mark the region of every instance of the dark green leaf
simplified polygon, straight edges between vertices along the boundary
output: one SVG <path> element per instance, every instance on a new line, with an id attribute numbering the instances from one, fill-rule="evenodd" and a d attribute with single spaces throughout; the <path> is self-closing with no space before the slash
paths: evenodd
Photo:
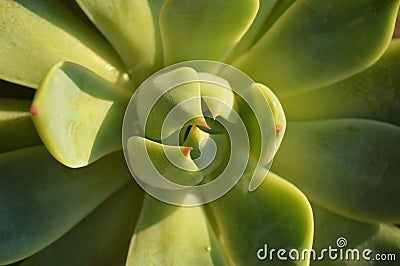
<path id="1" fill-rule="evenodd" d="M 37 146 L 7 153 L 0 154 L 0 214 L 0 264 L 12 263 L 27 257 L 50 244 L 69 230 L 96 207 L 128 181 L 130 180 L 131 176 L 126 166 L 122 153 L 118 152 L 110 155 L 90 166 L 80 169 L 71 169 L 62 165 L 52 158 L 43 146 Z"/>
<path id="2" fill-rule="evenodd" d="M 129 244 L 136 222 L 139 217 L 143 194 L 136 184 L 131 181 L 128 185 L 121 189 L 103 203 L 83 220 L 58 240 L 43 250 L 24 261 L 21 266 L 45 265 L 74 266 L 84 265 L 109 266 L 125 265 Z"/>
<path id="3" fill-rule="evenodd" d="M 398 266 L 398 254 L 400 254 L 400 229 L 392 225 L 380 224 L 368 224 L 362 223 L 336 215 L 317 206 L 313 206 L 315 221 L 315 235 L 313 248 L 317 251 L 316 255 L 320 255 L 321 250 L 330 246 L 334 249 L 343 250 L 343 259 L 338 259 L 334 260 L 330 259 L 328 253 L 325 253 L 324 260 L 314 260 L 311 265 L 332 265 L 337 266 L 341 265 L 345 266 L 356 265 L 364 265 L 375 266 L 379 265 Z M 375 260 L 376 254 L 395 254 L 396 260 L 391 260 L 383 261 Z M 362 252 L 368 248 L 373 252 L 368 256 L 372 260 L 365 260 L 362 256 Z M 338 248 L 337 241 L 341 238 L 346 238 L 347 244 L 342 248 Z M 348 250 L 358 249 L 353 254 Z M 340 255 L 340 251 L 338 251 L 338 258 Z M 359 253 L 359 260 L 356 259 Z M 345 259 L 347 255 L 349 259 Z"/>
<path id="4" fill-rule="evenodd" d="M 282 103 L 289 120 L 306 120 L 347 117 L 352 118 L 367 118 L 379 120 L 395 124 L 400 126 L 400 40 L 393 41 L 384 55 L 375 65 L 356 75 L 335 84 L 312 91 L 281 98 Z"/>
<path id="5" fill-rule="evenodd" d="M 390 124 L 370 120 L 354 119 L 340 119 L 309 122 L 289 122 L 283 142 L 274 160 L 272 169 L 300 188 L 314 203 L 336 213 L 362 221 L 373 222 L 400 222 L 400 210 L 399 206 L 400 198 L 400 128 Z"/>

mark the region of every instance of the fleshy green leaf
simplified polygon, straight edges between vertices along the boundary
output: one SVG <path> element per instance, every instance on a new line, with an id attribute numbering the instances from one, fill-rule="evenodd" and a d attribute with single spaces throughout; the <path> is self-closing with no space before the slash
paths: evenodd
<path id="1" fill-rule="evenodd" d="M 316 260 L 311 263 L 314 265 L 372 265 L 391 265 L 395 266 L 399 264 L 395 261 L 380 261 L 375 259 L 376 254 L 400 254 L 400 229 L 394 226 L 383 224 L 367 224 L 354 221 L 353 220 L 338 216 L 330 212 L 315 206 L 313 206 L 315 221 L 315 229 L 314 248 L 319 256 L 322 249 L 331 247 L 338 249 L 337 242 L 339 238 L 345 238 L 348 244 L 343 247 L 344 257 L 348 254 L 349 258 L 352 258 L 348 250 L 357 248 L 360 260 L 342 259 L 344 260 L 330 260 L 327 252 L 322 260 Z M 368 255 L 372 260 L 364 260 L 361 253 L 366 249 L 370 249 L 372 253 Z"/>
<path id="2" fill-rule="evenodd" d="M 29 111 L 30 105 L 30 101 L 26 100 L 9 99 L 5 98 L 0 98 L 0 153 L 1 153 L 28 146 L 32 146 L 37 145 L 41 143 L 40 139 L 36 132 L 35 128 L 32 122 Z"/>
<path id="3" fill-rule="evenodd" d="M 231 62 L 232 60 L 237 58 L 247 51 L 255 42 L 263 29 L 263 25 L 268 18 L 279 1 L 277 0 L 259 0 L 259 6 L 257 14 L 249 29 L 248 29 L 244 35 L 236 45 L 230 54 L 226 62 Z"/>
<path id="4" fill-rule="evenodd" d="M 203 100 L 214 119 L 219 116 L 230 122 L 236 122 L 232 112 L 235 106 L 235 97 L 234 93 L 230 87 L 229 82 L 222 78 L 208 73 L 200 72 L 198 74 L 199 78 L 210 82 L 200 82 L 200 88 L 202 99 Z"/>
<path id="5" fill-rule="evenodd" d="M 27 257 L 50 244 L 74 226 L 97 206 L 129 180 L 131 176 L 125 164 L 124 159 L 121 153 L 112 154 L 92 165 L 81 169 L 70 169 L 60 164 L 51 157 L 43 146 L 37 146 L 7 153 L 0 155 L 0 245 L 0 264 L 12 263 Z"/>
<path id="6" fill-rule="evenodd" d="M 262 85 L 258 84 L 252 84 L 241 97 L 236 98 L 240 115 L 246 127 L 248 136 L 250 143 L 249 165 L 246 171 L 249 173 L 254 171 L 254 178 L 251 180 L 249 188 L 251 192 L 258 187 L 264 179 L 271 165 L 273 157 L 276 151 L 277 140 L 275 126 L 275 119 L 273 111 L 272 113 L 273 102 L 279 104 L 279 101 L 275 102 L 272 95 L 269 95 L 266 88 Z"/>
<path id="7" fill-rule="evenodd" d="M 393 41 L 384 55 L 374 66 L 360 73 L 345 80 L 332 85 L 308 92 L 281 98 L 282 103 L 290 120 L 305 120 L 331 118 L 349 117 L 370 118 L 400 125 L 400 40 Z"/>
<path id="8" fill-rule="evenodd" d="M 243 37 L 231 53 L 226 61 L 230 63 L 244 54 L 262 37 L 282 14 L 295 0 L 260 0 L 259 2 L 260 6 L 256 17 L 253 22 L 251 26 Z"/>
<path id="9" fill-rule="evenodd" d="M 202 125 L 206 125 L 201 108 L 201 101 L 200 86 L 199 82 L 192 82 L 198 79 L 197 72 L 193 68 L 187 67 L 180 67 L 173 70 L 160 74 L 152 80 L 145 82 L 135 95 L 136 99 L 136 106 L 137 116 L 140 124 L 140 128 L 147 138 L 154 140 L 159 140 L 164 139 L 179 131 L 183 126 L 195 118 Z"/>
<path id="10" fill-rule="evenodd" d="M 281 17 L 283 13 L 287 11 L 288 9 L 296 0 L 278 0 L 274 6 L 272 11 L 264 23 L 262 28 L 261 28 L 258 36 L 257 41 L 270 29 L 277 20 Z M 269 1 L 267 0 L 263 0 L 267 2 Z"/>
<path id="11" fill-rule="evenodd" d="M 400 171 L 400 128 L 390 124 L 369 120 L 351 119 L 334 120 L 307 122 L 289 122 L 284 141 L 274 160 L 272 169 L 300 188 L 316 204 L 336 213 L 362 221 L 375 222 L 400 222 L 399 204 L 400 200 L 400 185 L 399 181 Z"/>
<path id="12" fill-rule="evenodd" d="M 199 184 L 203 180 L 203 176 L 189 156 L 184 154 L 186 149 L 184 147 L 164 145 L 136 136 L 128 139 L 127 148 L 128 156 L 130 164 L 135 173 L 136 177 L 155 187 L 163 187 L 164 183 L 158 177 L 167 179 L 172 182 L 187 186 Z"/>
<path id="13" fill-rule="evenodd" d="M 108 265 L 125 265 L 130 240 L 136 222 L 139 217 L 143 194 L 133 182 L 117 192 L 103 203 L 83 220 L 73 228 L 65 235 L 48 247 L 24 261 L 20 266 L 47 265 L 63 265 L 67 266 L 74 265 Z"/>
<path id="14" fill-rule="evenodd" d="M 111 43 L 127 66 L 132 77 L 138 84 L 151 74 L 155 72 L 162 64 L 162 51 L 158 20 L 161 7 L 164 1 L 160 0 L 140 0 L 130 1 L 126 0 L 108 1 L 76 0 L 88 16 L 101 31 Z"/>
<path id="15" fill-rule="evenodd" d="M 23 85 L 36 88 L 42 78 L 52 65 L 60 61 L 72 61 L 87 67 L 111 82 L 123 81 L 126 77 L 122 75 L 123 67 L 119 60 L 113 52 L 112 48 L 95 30 L 85 23 L 58 0 L 39 0 L 35 1 L 23 0 L 18 1 L 0 0 L 0 57 L 3 61 L 0 65 L 0 78 Z"/>
<path id="16" fill-rule="evenodd" d="M 248 193 L 248 181 L 241 179 L 234 189 L 229 192 L 224 196 L 208 205 L 211 211 L 213 224 L 223 246 L 229 257 L 232 265 L 263 265 L 267 262 L 258 259 L 257 254 L 260 249 L 264 249 L 264 245 L 267 244 L 269 249 L 273 248 L 277 249 L 282 248 L 289 250 L 293 248 L 298 249 L 311 248 L 313 235 L 313 219 L 311 207 L 303 194 L 294 186 L 272 173 L 269 173 L 266 179 L 257 190 Z M 287 265 L 308 265 L 308 261 L 298 261 L 294 262 L 286 261 Z M 275 259 L 266 263 L 269 265 L 280 265 L 281 261 Z"/>
<path id="17" fill-rule="evenodd" d="M 146 195 L 145 199 L 143 209 L 132 239 L 127 260 L 127 265 L 222 265 L 226 264 L 224 251 L 219 244 L 205 213 L 202 207 L 178 207 L 166 204 Z"/>
<path id="18" fill-rule="evenodd" d="M 91 71 L 73 63 L 63 62 L 54 66 L 45 77 L 36 94 L 31 109 L 35 125 L 46 147 L 57 160 L 70 167 L 81 167 L 89 164 L 108 153 L 115 151 L 121 148 L 122 123 L 124 112 L 130 96 L 127 92 L 99 77 Z"/>
<path id="19" fill-rule="evenodd" d="M 238 68 L 247 73 L 257 82 L 264 83 L 279 96 L 317 88 L 339 81 L 361 71 L 376 62 L 384 52 L 391 39 L 400 0 L 384 0 L 380 1 L 372 0 L 329 1 L 311 0 L 300 0 L 294 2 L 257 43 L 244 56 L 234 63 Z"/>
<path id="20" fill-rule="evenodd" d="M 259 4 L 257 0 L 243 0 L 229 1 L 213 0 L 197 1 L 175 0 L 170 0 L 165 2 L 160 14 L 160 27 L 163 44 L 164 56 L 164 60 L 166 65 L 183 61 L 198 59 L 202 59 L 215 60 L 219 61 L 223 60 L 239 41 L 250 26 L 254 19 L 257 13 Z"/>
<path id="21" fill-rule="evenodd" d="M 276 150 L 278 150 L 281 143 L 283 139 L 285 131 L 286 131 L 286 119 L 285 115 L 284 110 L 279 100 L 276 96 L 269 88 L 262 84 L 257 84 L 257 85 L 265 97 L 272 112 L 274 119 L 276 135 Z"/>
<path id="22" fill-rule="evenodd" d="M 204 177 L 203 183 L 211 181 L 221 175 L 225 169 L 230 158 L 231 148 L 230 142 L 226 132 L 213 134 L 206 133 L 198 127 L 192 126 L 186 139 L 182 145 L 186 147 L 191 147 L 190 155 L 193 161 L 200 170 Z"/>

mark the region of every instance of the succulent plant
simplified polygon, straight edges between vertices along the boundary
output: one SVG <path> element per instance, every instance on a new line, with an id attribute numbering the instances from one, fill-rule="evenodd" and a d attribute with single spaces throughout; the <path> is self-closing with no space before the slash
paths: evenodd
<path id="1" fill-rule="evenodd" d="M 394 255 L 400 258 L 400 182 L 400 41 L 393 38 L 400 0 L 231 0 L 165 0 L 62 1 L 58 0 L 0 0 L 0 264 L 37 265 L 283 265 L 396 265 L 396 261 L 334 259 L 329 257 L 319 258 L 291 259 L 288 252 L 314 248 L 317 252 L 326 248 L 371 250 L 372 254 Z M 240 158 L 245 158 L 243 171 L 231 171 L 241 179 L 234 181 L 222 197 L 189 206 L 180 206 L 163 202 L 150 196 L 148 184 L 139 181 L 154 177 L 149 166 L 150 162 L 162 176 L 178 184 L 195 187 L 211 183 L 232 163 L 233 169 L 242 162 Z M 202 139 L 210 140 L 217 148 L 213 161 L 202 169 L 197 159 L 206 153 Z M 229 75 L 212 67 L 203 72 L 183 63 L 201 60 L 231 71 Z M 241 125 L 247 134 L 238 146 L 229 141 L 239 129 L 228 130 L 230 125 Z M 235 86 L 241 73 L 250 80 L 245 86 Z M 171 163 L 175 159 L 190 168 L 181 170 Z M 122 140 L 123 129 L 130 133 Z M 288 250 L 285 254 L 277 254 L 279 249 Z M 168 120 L 168 114 L 174 110 L 174 116 Z M 173 145 L 169 142 L 173 136 L 177 142 Z"/>

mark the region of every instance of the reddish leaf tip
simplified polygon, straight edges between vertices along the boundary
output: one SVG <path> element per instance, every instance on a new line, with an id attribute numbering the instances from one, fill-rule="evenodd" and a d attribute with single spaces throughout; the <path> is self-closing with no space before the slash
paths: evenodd
<path id="1" fill-rule="evenodd" d="M 199 125 L 206 128 L 210 130 L 212 128 L 205 122 L 207 121 L 204 120 L 200 121 Z"/>
<path id="2" fill-rule="evenodd" d="M 32 116 L 37 116 L 38 114 L 38 110 L 37 106 L 32 106 L 31 105 L 30 112 Z"/>
<path id="3" fill-rule="evenodd" d="M 282 126 L 279 124 L 278 123 L 275 127 L 275 130 L 277 134 L 282 130 Z"/>
<path id="4" fill-rule="evenodd" d="M 188 156 L 190 152 L 193 148 L 191 147 L 182 147 L 181 149 L 184 156 Z"/>

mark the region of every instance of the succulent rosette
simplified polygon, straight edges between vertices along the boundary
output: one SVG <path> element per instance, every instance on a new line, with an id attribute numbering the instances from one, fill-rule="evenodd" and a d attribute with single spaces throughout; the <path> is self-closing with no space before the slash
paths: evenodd
<path id="1" fill-rule="evenodd" d="M 37 265 L 331 265 L 397 265 L 395 260 L 390 261 L 333 259 L 318 252 L 329 247 L 371 250 L 370 258 L 378 254 L 400 255 L 400 177 L 400 41 L 393 38 L 400 0 L 231 0 L 165 0 L 66 1 L 56 0 L 0 0 L 0 264 Z M 318 257 L 302 257 L 301 251 L 314 248 Z M 288 252 L 276 255 L 279 248 Z"/>

